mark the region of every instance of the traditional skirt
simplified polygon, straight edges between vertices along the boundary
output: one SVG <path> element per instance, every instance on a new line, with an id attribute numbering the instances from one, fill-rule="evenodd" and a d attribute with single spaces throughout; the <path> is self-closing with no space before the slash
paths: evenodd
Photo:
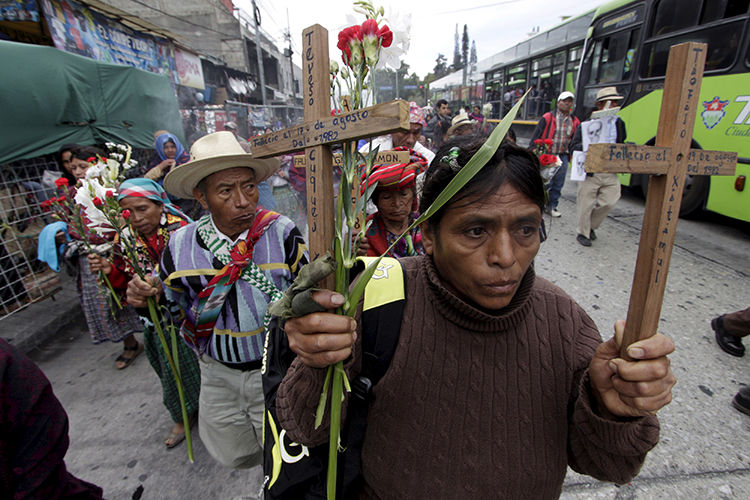
<path id="1" fill-rule="evenodd" d="M 110 292 L 106 284 L 98 284 L 98 272 L 95 276 L 91 271 L 85 253 L 81 253 L 77 267 L 78 272 L 77 287 L 78 296 L 85 316 L 93 343 L 98 344 L 105 341 L 119 342 L 132 334 L 143 331 L 143 326 L 135 309 L 131 306 L 124 305 L 122 309 L 118 309 L 116 304 L 110 306 L 108 299 Z"/>
<path id="2" fill-rule="evenodd" d="M 152 367 L 161 381 L 163 396 L 163 402 L 174 422 L 178 423 L 183 421 L 178 390 L 175 377 L 170 366 L 161 342 L 150 320 L 144 318 L 145 329 L 143 336 L 147 356 Z M 177 336 L 177 361 L 179 365 L 188 416 L 192 414 L 199 408 L 200 378 L 200 369 L 196 353 L 190 349 L 179 335 L 178 329 L 174 327 L 174 332 Z M 164 335 L 172 357 L 172 329 L 164 328 Z"/>

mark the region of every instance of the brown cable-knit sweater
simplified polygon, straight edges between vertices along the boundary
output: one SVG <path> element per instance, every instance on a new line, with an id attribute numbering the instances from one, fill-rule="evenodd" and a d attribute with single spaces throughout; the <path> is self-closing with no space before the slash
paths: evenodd
<path id="1" fill-rule="evenodd" d="M 658 443 L 659 423 L 654 416 L 621 423 L 599 418 L 593 413 L 587 367 L 601 339 L 594 322 L 567 294 L 529 269 L 510 305 L 495 315 L 486 314 L 460 300 L 442 285 L 430 256 L 402 259 L 406 277 L 406 302 L 399 343 L 389 371 L 375 388 L 363 451 L 363 473 L 368 485 L 359 498 L 401 499 L 436 498 L 459 499 L 475 498 L 548 499 L 559 498 L 567 466 L 601 480 L 625 483 L 637 474 L 648 451 Z M 326 370 L 309 368 L 295 360 L 277 392 L 277 410 L 281 425 L 293 440 L 310 446 L 327 442 L 328 432 L 324 425 L 314 431 L 314 417 Z M 348 373 L 359 373 L 359 345 L 346 366 Z"/>

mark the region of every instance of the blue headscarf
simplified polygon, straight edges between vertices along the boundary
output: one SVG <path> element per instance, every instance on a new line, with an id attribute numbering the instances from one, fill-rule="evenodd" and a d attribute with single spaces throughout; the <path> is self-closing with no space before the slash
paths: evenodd
<path id="1" fill-rule="evenodd" d="M 176 153 L 174 157 L 175 160 L 179 159 L 185 152 L 184 148 L 181 144 L 177 137 L 169 133 L 165 133 L 160 135 L 156 138 L 155 145 L 156 150 L 159 157 L 161 161 L 168 159 L 164 152 L 164 144 L 171 140 L 175 144 L 176 148 Z"/>
<path id="2" fill-rule="evenodd" d="M 142 197 L 163 204 L 164 209 L 170 213 L 183 219 L 189 222 L 193 222 L 191 218 L 184 214 L 178 207 L 173 204 L 162 187 L 153 180 L 144 178 L 136 178 L 123 181 L 118 190 L 118 202 L 127 197 Z M 171 134 L 163 134 L 161 137 Z"/>

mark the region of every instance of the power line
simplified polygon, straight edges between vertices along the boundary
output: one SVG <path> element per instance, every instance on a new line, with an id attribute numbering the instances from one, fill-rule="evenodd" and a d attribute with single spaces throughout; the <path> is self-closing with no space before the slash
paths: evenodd
<path id="1" fill-rule="evenodd" d="M 446 12 L 441 12 L 432 14 L 428 14 L 421 17 L 425 18 L 451 14 L 480 9 L 498 6 L 501 5 L 519 2 L 523 0 L 507 0 L 505 1 L 487 5 L 472 7 Z"/>
<path id="2" fill-rule="evenodd" d="M 141 0 L 129 0 L 135 3 L 143 6 L 167 16 L 175 19 L 187 24 L 203 29 L 214 32 L 221 35 L 234 39 L 238 38 L 234 35 L 222 32 L 209 27 L 198 24 L 169 13 L 140 1 Z"/>

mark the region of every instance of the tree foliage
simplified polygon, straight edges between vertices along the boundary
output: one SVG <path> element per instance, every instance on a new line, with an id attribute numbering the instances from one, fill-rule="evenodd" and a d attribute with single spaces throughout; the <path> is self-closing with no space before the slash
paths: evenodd
<path id="1" fill-rule="evenodd" d="M 452 69 L 453 71 L 457 71 L 461 70 L 464 66 L 461 53 L 459 42 L 459 37 L 458 24 L 456 24 L 456 28 L 454 38 L 454 51 Z"/>
<path id="2" fill-rule="evenodd" d="M 448 74 L 449 70 L 446 57 L 442 54 L 440 52 L 436 60 L 436 64 L 433 70 L 436 79 L 441 78 Z"/>

